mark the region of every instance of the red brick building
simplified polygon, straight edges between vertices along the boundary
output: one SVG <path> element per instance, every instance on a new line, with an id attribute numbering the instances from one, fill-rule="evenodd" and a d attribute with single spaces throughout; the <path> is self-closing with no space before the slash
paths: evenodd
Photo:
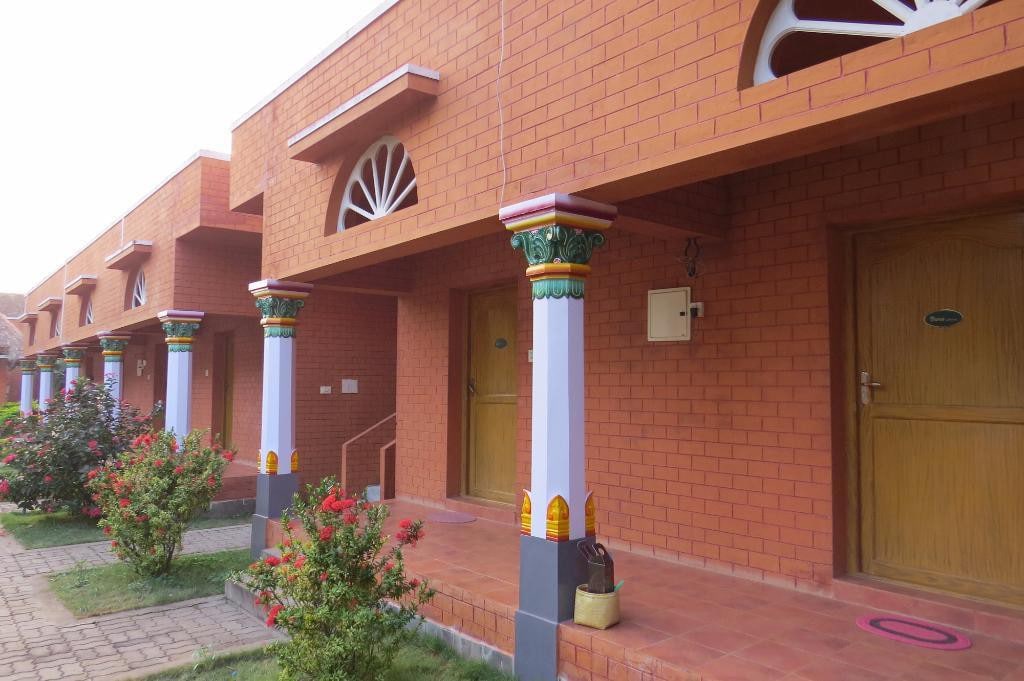
<path id="1" fill-rule="evenodd" d="M 210 314 L 238 320 L 237 381 L 248 376 L 247 400 L 234 400 L 236 440 L 259 467 L 254 550 L 274 542 L 279 514 L 299 482 L 336 474 L 351 491 L 378 484 L 400 512 L 436 517 L 410 564 L 440 591 L 427 617 L 515 660 L 524 679 L 646 679 L 1017 678 L 1024 655 L 1024 455 L 1024 369 L 1015 352 L 1024 338 L 1024 230 L 1019 206 L 1024 193 L 1024 7 L 1013 0 L 862 0 L 483 2 L 390 0 L 234 125 L 229 189 L 215 239 L 233 235 L 259 263 L 225 280 L 186 292 L 216 248 L 173 259 L 192 274 L 164 307 L 205 312 L 196 340 L 196 368 Z M 595 537 L 613 549 L 623 579 L 623 624 L 603 632 L 567 624 L 580 566 L 575 547 Z M 977 645 L 959 656 L 919 657 L 860 633 L 853 620 L 874 607 L 967 629 Z M 32 291 L 29 310 L 52 310 L 63 286 L 91 269 L 77 265 Z M 256 298 L 264 329 L 261 375 L 253 303 L 243 301 L 243 280 Z M 153 311 L 123 324 L 100 323 L 113 330 L 156 327 Z M 215 411 L 214 380 L 192 412 Z M 475 524 L 453 524 L 446 510 L 477 517 Z M 59 347 L 36 339 L 28 354 Z M 110 286 L 125 297 L 128 277 Z"/>
<path id="2" fill-rule="evenodd" d="M 257 413 L 247 397 L 257 390 L 259 379 L 246 369 L 261 360 L 256 314 L 244 285 L 259 273 L 260 220 L 228 210 L 229 159 L 213 152 L 199 152 L 137 205 L 28 293 L 23 317 L 24 355 L 38 364 L 27 400 L 50 397 L 64 385 L 53 383 L 53 370 L 59 359 L 68 358 L 65 373 L 73 374 L 78 355 L 81 374 L 99 382 L 108 374 L 121 377 L 116 384 L 123 400 L 147 411 L 157 402 L 168 404 L 168 358 L 172 358 L 160 317 L 163 311 L 198 310 L 204 313 L 190 353 L 194 362 L 191 391 L 184 392 L 191 405 L 190 427 L 207 430 L 239 449 L 238 463 L 232 466 L 221 497 L 253 497 Z"/>
<path id="3" fill-rule="evenodd" d="M 1024 335 L 1013 292 L 1022 287 L 1020 200 L 1024 183 L 1024 103 L 1018 101 L 1024 63 L 1024 7 L 1014 2 L 533 2 L 389 2 L 235 125 L 230 207 L 263 216 L 261 299 L 308 299 L 286 319 L 298 354 L 294 372 L 265 375 L 266 385 L 297 385 L 292 440 L 263 419 L 277 450 L 298 450 L 304 479 L 339 473 L 339 436 L 318 441 L 324 424 L 308 371 L 341 388 L 335 361 L 353 357 L 361 368 L 394 367 L 394 446 L 346 447 L 345 463 L 387 488 L 392 450 L 395 497 L 524 526 L 520 570 L 507 578 L 517 596 L 439 571 L 441 592 L 432 617 L 516 655 L 524 678 L 553 678 L 559 634 L 561 672 L 570 678 L 672 678 L 691 671 L 727 677 L 728 660 L 671 658 L 673 629 L 634 610 L 629 626 L 603 635 L 555 624 L 571 610 L 571 552 L 530 546 L 585 541 L 591 527 L 632 566 L 636 555 L 657 559 L 649 575 L 695 566 L 746 580 L 718 583 L 727 592 L 752 582 L 889 607 L 1019 640 L 1024 592 L 1020 454 L 1023 375 L 1011 349 Z M 388 396 L 343 396 L 372 423 L 391 414 Z M 666 585 L 635 595 L 655 610 Z M 511 229 L 529 263 L 508 244 Z M 281 490 L 291 468 L 276 469 Z M 368 324 L 345 309 L 374 315 Z"/>

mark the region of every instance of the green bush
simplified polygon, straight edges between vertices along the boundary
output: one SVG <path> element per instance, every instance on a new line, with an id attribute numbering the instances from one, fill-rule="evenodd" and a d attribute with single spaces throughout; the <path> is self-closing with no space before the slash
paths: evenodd
<path id="1" fill-rule="evenodd" d="M 21 419 L 20 404 L 13 402 L 0 404 L 0 437 L 7 437 L 13 434 L 15 425 Z"/>
<path id="2" fill-rule="evenodd" d="M 182 539 L 187 526 L 207 507 L 221 487 L 223 471 L 235 454 L 222 450 L 218 445 L 203 447 L 201 431 L 194 431 L 185 438 L 180 448 L 173 434 L 163 431 L 136 437 L 131 449 L 99 468 L 88 472 L 88 486 L 103 514 L 99 524 L 111 538 L 113 550 L 120 559 L 129 563 L 139 575 L 157 576 L 169 573 L 175 553 L 182 548 Z"/>
<path id="3" fill-rule="evenodd" d="M 23 510 L 41 509 L 45 511 L 67 510 L 93 517 L 99 517 L 99 510 L 92 502 L 85 486 L 87 471 L 110 459 L 130 444 L 135 437 L 152 429 L 152 417 L 126 404 L 118 404 L 106 385 L 94 383 L 84 378 L 78 380 L 71 391 L 61 391 L 49 404 L 45 417 L 37 412 L 25 417 L 17 416 L 7 428 L 10 432 L 0 440 L 0 462 L 7 467 L 6 477 L 0 480 L 0 499 L 14 501 Z"/>
<path id="4" fill-rule="evenodd" d="M 287 537 L 281 547 L 282 557 L 270 556 L 253 564 L 236 578 L 259 594 L 257 601 L 267 610 L 267 625 L 280 627 L 290 635 L 290 640 L 274 647 L 285 680 L 316 679 L 323 681 L 378 681 L 386 677 L 397 652 L 414 633 L 405 627 L 414 619 L 420 606 L 435 595 L 424 582 L 406 578 L 402 548 L 414 545 L 425 536 L 420 521 L 403 520 L 392 544 L 382 530 L 390 510 L 384 504 L 372 505 L 363 499 L 347 498 L 331 478 L 316 486 L 307 486 L 305 495 L 296 495 L 289 515 L 283 519 Z M 300 522 L 305 539 L 290 527 L 292 516 Z"/>

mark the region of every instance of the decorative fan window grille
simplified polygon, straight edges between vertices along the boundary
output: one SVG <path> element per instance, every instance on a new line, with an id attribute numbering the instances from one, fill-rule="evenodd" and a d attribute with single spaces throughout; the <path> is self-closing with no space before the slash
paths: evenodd
<path id="1" fill-rule="evenodd" d="M 62 315 L 62 309 L 60 312 L 56 313 L 53 319 L 51 327 L 51 338 L 56 338 L 62 336 L 62 327 L 61 323 Z"/>
<path id="2" fill-rule="evenodd" d="M 133 285 L 130 308 L 137 308 L 145 305 L 147 298 L 146 281 L 144 271 L 140 269 L 135 278 Z"/>
<path id="3" fill-rule="evenodd" d="M 754 84 L 760 84 L 810 66 L 891 38 L 899 37 L 969 13 L 987 4 L 994 4 L 1000 0 L 843 0 L 780 0 L 768 21 L 759 46 L 754 73 Z"/>
<path id="4" fill-rule="evenodd" d="M 404 145 L 395 137 L 386 135 L 370 146 L 355 164 L 347 183 L 340 207 L 337 229 L 341 231 L 382 217 L 417 203 L 416 179 L 411 160 Z"/>
<path id="5" fill-rule="evenodd" d="M 90 325 L 94 323 L 94 318 L 93 303 L 91 297 L 89 297 L 86 302 L 86 305 L 83 314 L 82 325 Z"/>

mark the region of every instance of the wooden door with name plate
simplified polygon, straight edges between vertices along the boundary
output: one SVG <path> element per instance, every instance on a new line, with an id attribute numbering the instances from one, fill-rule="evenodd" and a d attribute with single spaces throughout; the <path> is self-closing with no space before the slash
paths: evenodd
<path id="1" fill-rule="evenodd" d="M 860 472 L 861 568 L 867 574 L 949 592 L 1024 605 L 1024 214 L 987 216 L 858 234 L 854 238 L 856 366 L 850 379 L 856 383 Z"/>

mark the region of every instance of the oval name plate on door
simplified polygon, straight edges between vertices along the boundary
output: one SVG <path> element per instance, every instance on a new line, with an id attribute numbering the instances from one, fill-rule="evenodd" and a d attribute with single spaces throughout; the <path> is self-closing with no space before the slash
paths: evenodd
<path id="1" fill-rule="evenodd" d="M 951 327 L 961 322 L 964 318 L 962 313 L 956 310 L 950 309 L 942 309 L 926 314 L 923 321 L 930 326 L 939 327 Z"/>

